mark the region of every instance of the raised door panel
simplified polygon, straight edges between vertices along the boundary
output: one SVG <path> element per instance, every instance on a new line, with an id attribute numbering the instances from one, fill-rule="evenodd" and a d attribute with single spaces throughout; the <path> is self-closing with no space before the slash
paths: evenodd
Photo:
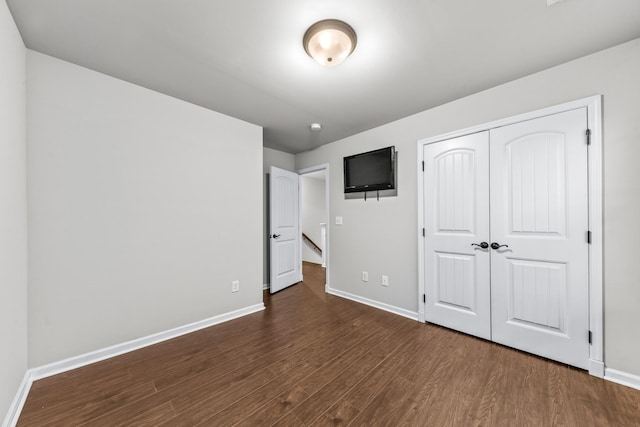
<path id="1" fill-rule="evenodd" d="M 552 332 L 558 334 L 566 335 L 567 311 L 566 297 L 568 288 L 567 264 L 513 259 L 509 259 L 508 302 L 508 318 L 510 322 L 529 328 L 537 328 L 545 332 Z"/>
<path id="2" fill-rule="evenodd" d="M 476 215 L 475 207 L 477 202 L 475 188 L 475 180 L 476 166 L 475 162 L 476 150 L 459 148 L 440 154 L 435 160 L 434 165 L 437 176 L 436 189 L 438 210 L 437 215 L 437 232 L 442 233 L 473 233 L 475 226 L 474 219 Z"/>
<path id="3" fill-rule="evenodd" d="M 448 253 L 436 253 L 436 294 L 435 298 L 436 304 L 441 306 L 469 312 L 473 314 L 477 312 L 476 277 L 476 273 L 475 256 L 463 255 Z"/>
<path id="4" fill-rule="evenodd" d="M 505 145 L 506 152 L 507 182 L 509 195 L 507 212 L 509 225 L 510 234 L 518 233 L 547 234 L 564 237 L 566 228 L 566 205 L 565 188 L 566 184 L 565 145 L 564 135 L 557 133 L 540 132 L 536 134 L 528 135 L 517 139 Z"/>
<path id="5" fill-rule="evenodd" d="M 277 212 L 274 218 L 275 225 L 279 231 L 293 230 L 296 225 L 296 215 L 291 208 L 296 202 L 297 194 L 297 182 L 293 180 L 298 178 L 297 177 L 281 176 L 275 176 L 275 193 L 278 195 L 279 201 L 276 205 Z"/>

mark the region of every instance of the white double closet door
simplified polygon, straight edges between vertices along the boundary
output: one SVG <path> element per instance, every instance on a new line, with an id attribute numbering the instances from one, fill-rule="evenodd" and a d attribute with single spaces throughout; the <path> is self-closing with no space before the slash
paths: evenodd
<path id="1" fill-rule="evenodd" d="M 586 107 L 431 144 L 424 146 L 425 278 L 425 320 L 581 368 L 588 368 L 589 357 L 588 206 L 588 171 L 586 138 L 587 120 Z"/>

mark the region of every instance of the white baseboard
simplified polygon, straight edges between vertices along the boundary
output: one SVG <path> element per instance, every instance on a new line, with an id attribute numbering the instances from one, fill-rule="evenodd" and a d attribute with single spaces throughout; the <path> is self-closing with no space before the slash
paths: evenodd
<path id="1" fill-rule="evenodd" d="M 609 381 L 630 387 L 635 389 L 640 390 L 640 376 L 609 368 L 605 368 L 604 379 Z"/>
<path id="2" fill-rule="evenodd" d="M 33 382 L 44 378 L 104 360 L 113 357 L 158 343 L 208 327 L 263 310 L 265 308 L 264 304 L 260 303 L 189 324 L 105 348 L 101 349 L 35 368 L 28 369 L 5 418 L 1 427 L 15 427 Z"/>
<path id="3" fill-rule="evenodd" d="M 33 380 L 28 370 L 27 370 L 12 402 L 2 424 L 2 427 L 14 427 L 16 425 L 32 384 Z"/>
<path id="4" fill-rule="evenodd" d="M 418 313 L 407 310 L 394 306 L 360 296 L 326 286 L 326 292 L 330 294 L 354 301 L 380 309 L 414 320 L 418 320 Z"/>
<path id="5" fill-rule="evenodd" d="M 42 366 L 30 369 L 32 380 L 36 380 L 54 375 L 94 363 L 129 352 L 183 335 L 265 309 L 264 304 L 260 303 L 189 324 L 158 333 L 94 351 Z"/>
<path id="6" fill-rule="evenodd" d="M 264 283 L 263 286 L 263 290 L 265 290 L 269 289 L 269 285 L 268 283 Z"/>

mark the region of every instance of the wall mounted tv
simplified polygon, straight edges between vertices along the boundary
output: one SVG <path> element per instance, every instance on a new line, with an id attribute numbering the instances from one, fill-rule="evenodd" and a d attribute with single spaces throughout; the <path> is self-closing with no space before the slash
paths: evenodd
<path id="1" fill-rule="evenodd" d="M 386 190 L 395 189 L 395 147 L 391 146 L 385 148 L 350 156 L 344 158 L 344 193 Z"/>

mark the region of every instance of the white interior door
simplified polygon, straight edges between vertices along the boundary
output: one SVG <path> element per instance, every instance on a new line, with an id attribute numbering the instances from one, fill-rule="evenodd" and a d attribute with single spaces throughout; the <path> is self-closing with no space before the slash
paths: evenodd
<path id="1" fill-rule="evenodd" d="M 270 292 L 273 293 L 292 285 L 302 280 L 302 272 L 300 254 L 300 247 L 301 233 L 299 223 L 299 175 L 295 173 L 271 166 L 269 183 L 270 195 L 269 205 L 270 213 Z"/>
<path id="2" fill-rule="evenodd" d="M 586 138 L 587 120 L 586 108 L 570 111 L 491 130 L 491 242 L 507 246 L 491 251 L 492 327 L 492 339 L 497 342 L 582 368 L 588 369 L 589 355 L 588 333 L 589 321 L 588 241 L 588 179 Z"/>
<path id="3" fill-rule="evenodd" d="M 489 145 L 488 132 L 482 132 L 428 145 L 424 147 L 425 170 L 424 176 L 425 248 L 425 320 L 487 339 L 491 337 L 490 322 L 490 270 L 488 242 L 489 238 Z"/>

